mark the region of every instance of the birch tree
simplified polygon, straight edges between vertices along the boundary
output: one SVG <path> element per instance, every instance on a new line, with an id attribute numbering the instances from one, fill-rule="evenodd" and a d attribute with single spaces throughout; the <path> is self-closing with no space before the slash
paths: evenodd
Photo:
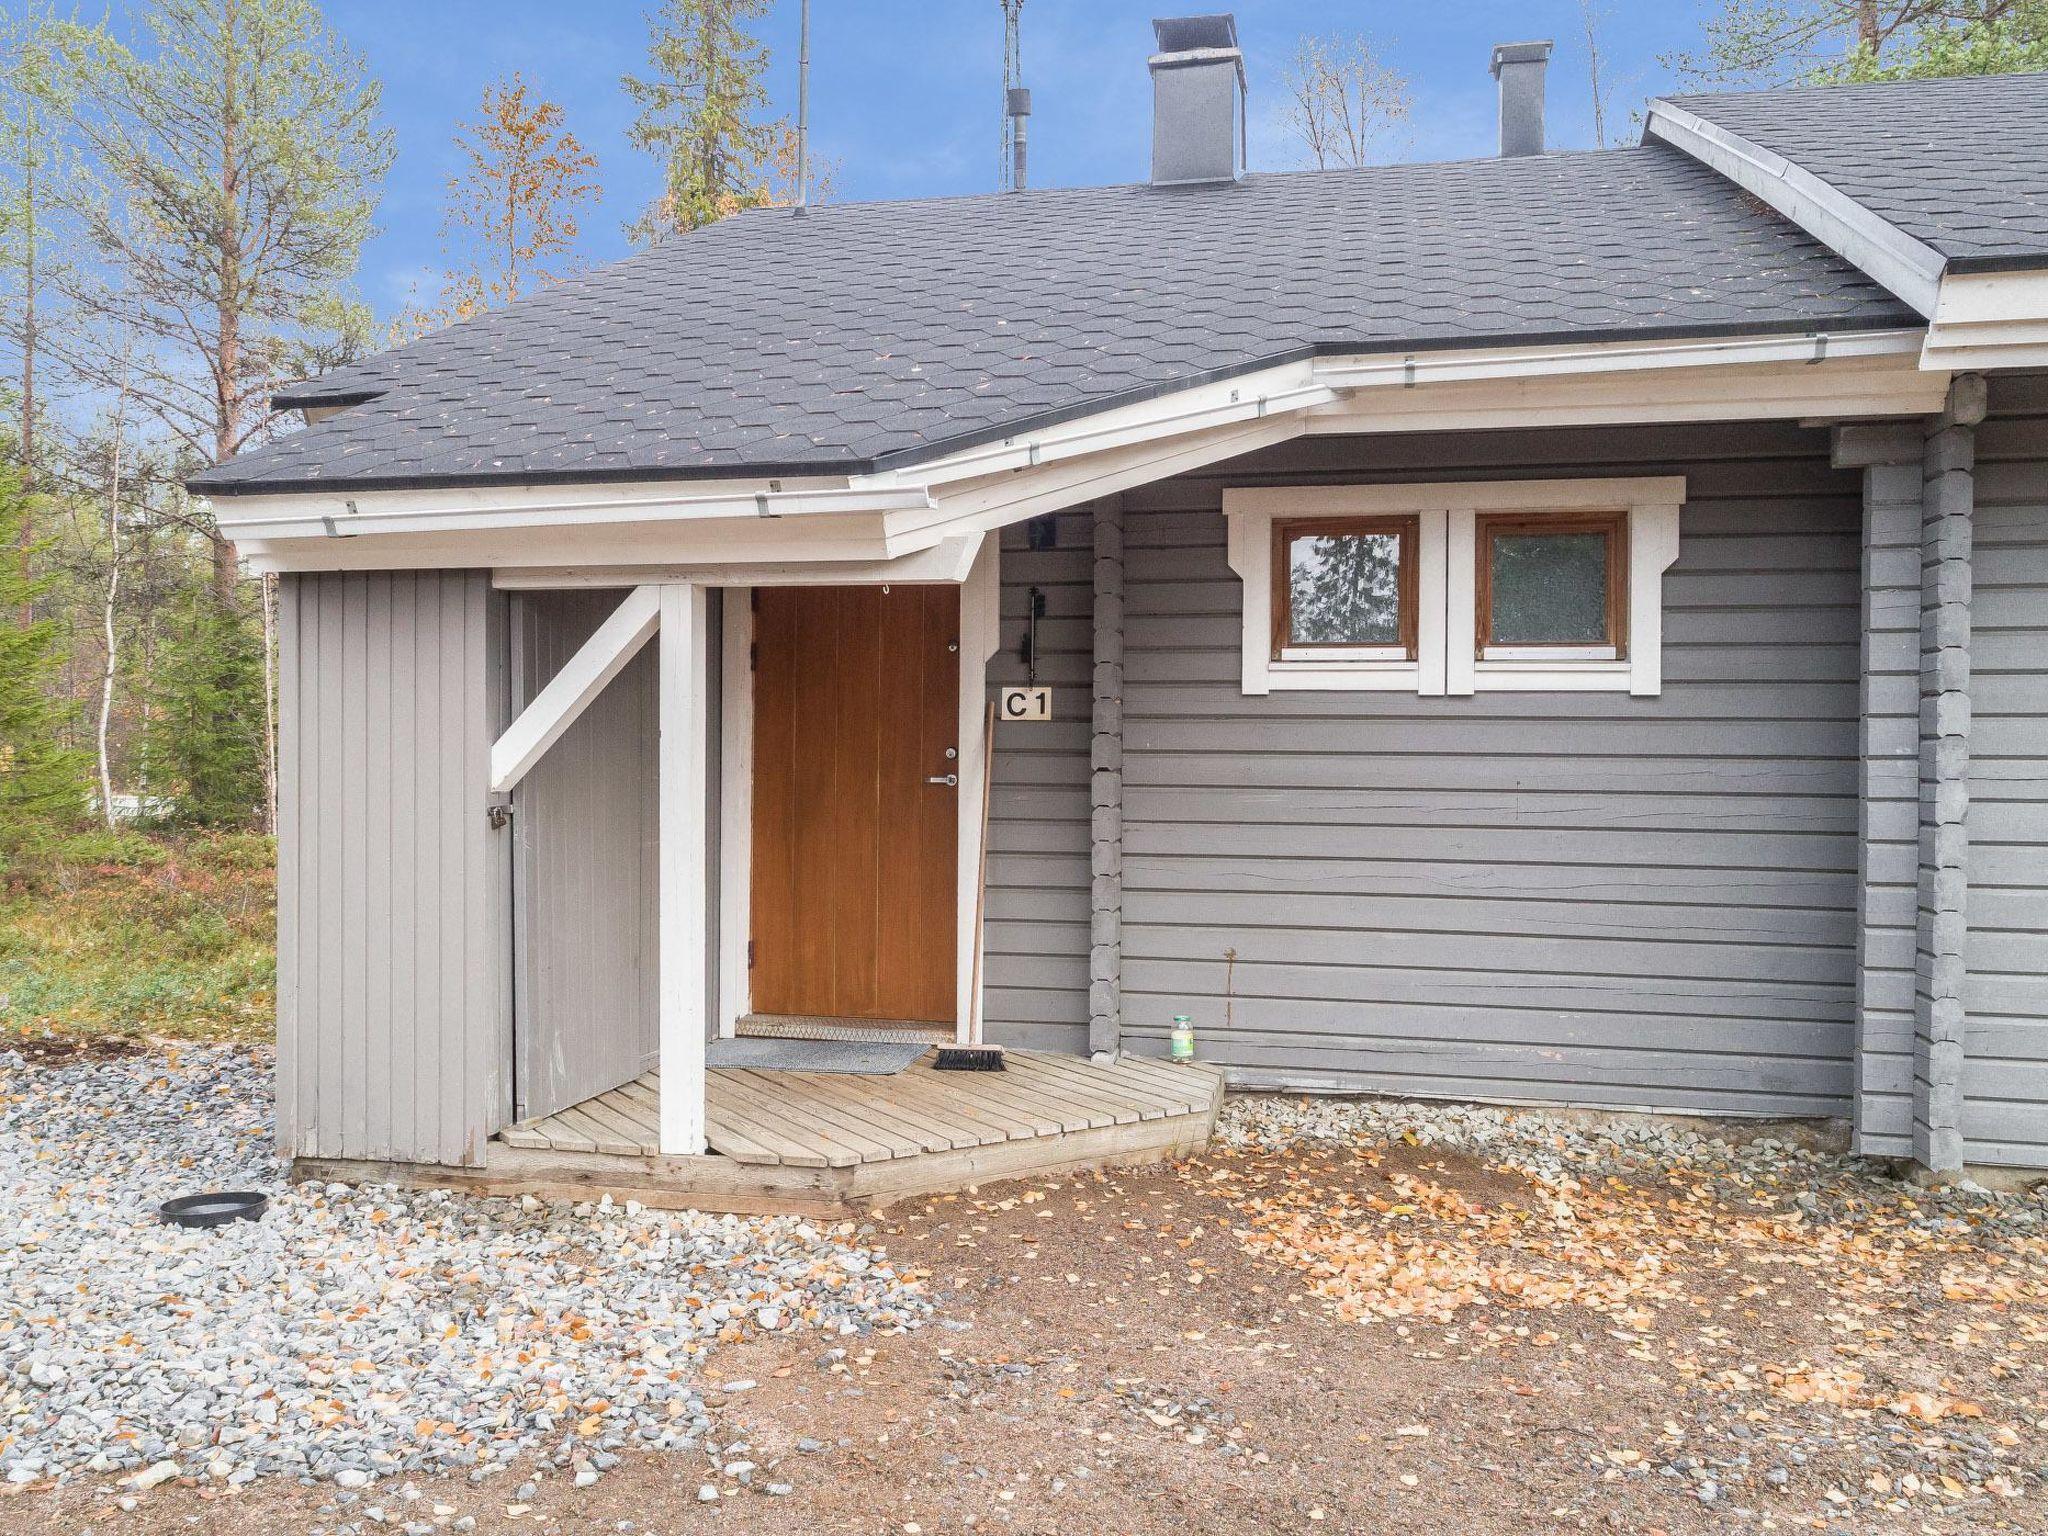
<path id="1" fill-rule="evenodd" d="M 1706 23 L 1702 48 L 1663 60 L 1687 85 L 1718 87 L 2007 73 L 2048 68 L 2048 0 L 1723 0 Z"/>
<path id="2" fill-rule="evenodd" d="M 454 259 L 445 292 L 455 318 L 516 300 L 534 287 L 557 279 L 572 267 L 581 211 L 599 196 L 598 160 L 565 125 L 562 105 L 538 95 L 519 74 L 484 88 L 478 118 L 459 126 L 455 140 L 465 159 L 464 171 L 449 181 L 440 235 Z"/>
<path id="3" fill-rule="evenodd" d="M 1356 167 L 1383 160 L 1398 146 L 1402 129 L 1412 113 L 1412 94 L 1408 80 L 1382 60 L 1374 44 L 1362 35 L 1301 38 L 1285 77 L 1287 127 L 1313 168 Z"/>

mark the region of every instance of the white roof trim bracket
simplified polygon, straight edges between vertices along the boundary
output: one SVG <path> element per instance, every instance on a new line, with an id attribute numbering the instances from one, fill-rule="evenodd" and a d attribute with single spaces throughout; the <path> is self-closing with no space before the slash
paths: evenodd
<path id="1" fill-rule="evenodd" d="M 1922 356 L 1923 367 L 1957 370 L 2048 366 L 2048 270 L 1950 273 L 1944 280 Z"/>
<path id="2" fill-rule="evenodd" d="M 1924 316 L 1935 315 L 1946 261 L 1940 253 L 1863 206 L 1827 182 L 1772 151 L 1661 99 L 1651 101 L 1645 134 L 1681 150 L 1759 198 L 1846 259 Z"/>
<path id="3" fill-rule="evenodd" d="M 1069 423 L 962 450 L 920 465 L 853 478 L 854 487 L 930 487 L 1039 466 L 1167 437 L 1184 435 L 1329 403 L 1336 393 L 1318 377 L 1316 362 L 1308 359 L 1175 391 L 1132 405 L 1116 407 Z"/>

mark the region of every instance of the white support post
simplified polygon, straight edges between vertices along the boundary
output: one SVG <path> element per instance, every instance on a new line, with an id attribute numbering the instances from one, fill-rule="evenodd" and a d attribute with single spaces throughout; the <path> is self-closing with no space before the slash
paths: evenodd
<path id="1" fill-rule="evenodd" d="M 706 1151 L 705 1124 L 707 1009 L 707 883 L 708 593 L 705 587 L 681 583 L 659 585 L 659 887 L 658 910 L 659 944 L 660 1151 L 665 1155 L 697 1155 Z"/>

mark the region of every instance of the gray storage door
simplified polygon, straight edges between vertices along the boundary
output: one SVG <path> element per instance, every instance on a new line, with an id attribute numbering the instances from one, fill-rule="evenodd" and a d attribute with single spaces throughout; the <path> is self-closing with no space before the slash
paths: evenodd
<path id="1" fill-rule="evenodd" d="M 657 935 L 657 646 L 650 641 L 545 755 L 514 792 L 515 1114 L 521 1119 L 551 1113 L 623 1084 L 654 1066 L 658 1058 Z M 623 591 L 515 593 L 513 611 L 515 708 L 523 708 L 619 603 Z"/>

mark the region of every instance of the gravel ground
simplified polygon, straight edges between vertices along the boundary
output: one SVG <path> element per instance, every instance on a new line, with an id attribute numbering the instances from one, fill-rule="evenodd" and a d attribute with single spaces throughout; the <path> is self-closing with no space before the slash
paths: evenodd
<path id="1" fill-rule="evenodd" d="M 277 1474 L 359 1489 L 396 1474 L 466 1472 L 475 1479 L 531 1461 L 594 1483 L 630 1447 L 696 1449 L 714 1428 L 700 1380 L 714 1345 L 788 1333 L 828 1342 L 917 1326 L 930 1306 L 853 1227 L 643 1211 L 637 1205 L 554 1205 L 326 1184 L 287 1185 L 271 1150 L 269 1058 L 218 1047 L 32 1067 L 18 1055 L 0 1054 L 0 1425 L 0 1473 L 10 1485 L 49 1486 L 93 1473 L 135 1492 L 184 1475 L 234 1487 Z M 155 1206 L 168 1195 L 206 1189 L 263 1189 L 272 1199 L 266 1219 L 199 1233 L 159 1224 Z"/>
<path id="2" fill-rule="evenodd" d="M 1721 1190 L 1782 1199 L 1811 1219 L 1855 1217 L 1878 1206 L 1895 1209 L 1910 1225 L 1935 1233 L 2048 1238 L 2048 1177 L 2021 1193 L 1992 1191 L 1964 1180 L 1934 1188 L 1912 1187 L 1892 1179 L 1879 1161 L 1808 1148 L 1777 1136 L 1717 1136 L 1681 1124 L 1625 1115 L 1604 1120 L 1500 1106 L 1257 1095 L 1230 1099 L 1219 1124 L 1218 1144 L 1227 1146 L 1376 1142 L 1451 1149 L 1511 1166 L 1549 1184 L 1563 1184 L 1601 1175 L 1660 1177 L 1678 1168 L 1705 1177 Z"/>
<path id="3" fill-rule="evenodd" d="M 43 1458 L 0 1507 L 0 1536 L 117 1529 L 135 1536 L 476 1532 L 476 1536 L 1115 1531 L 1170 1536 L 1391 1529 L 1426 1536 L 1611 1529 L 1685 1536 L 1820 1528 L 1911 1536 L 2048 1531 L 2048 1205 L 2040 1198 L 1906 1187 L 1858 1160 L 1659 1127 L 1489 1108 L 1266 1098 L 1232 1101 L 1212 1151 L 1173 1168 L 1005 1184 L 912 1203 L 852 1232 L 365 1191 L 288 1190 L 264 1224 L 186 1241 L 150 1220 L 162 1184 L 279 1183 L 266 1154 L 264 1064 L 220 1053 L 0 1071 L 0 1321 L 0 1468 Z M 129 1470 L 85 1470 L 110 1434 L 68 1406 L 97 1392 L 167 1448 L 123 1463 L 184 1473 L 140 1492 Z M 201 1422 L 207 1444 L 178 1452 L 179 1430 Z M 35 1386 L 36 1357 L 66 1377 Z"/>

